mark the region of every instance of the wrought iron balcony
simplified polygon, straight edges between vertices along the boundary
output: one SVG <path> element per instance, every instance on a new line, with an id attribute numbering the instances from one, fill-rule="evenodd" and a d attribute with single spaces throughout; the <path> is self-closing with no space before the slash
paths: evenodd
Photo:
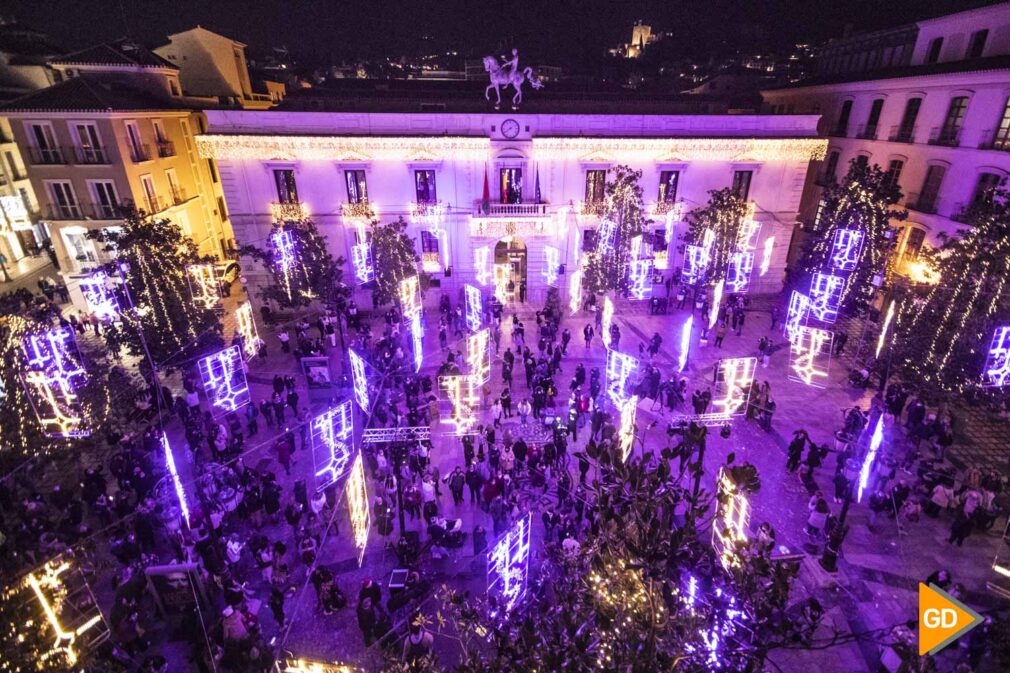
<path id="1" fill-rule="evenodd" d="M 945 126 L 932 129 L 928 143 L 929 145 L 956 147 L 960 145 L 960 135 L 961 131 L 960 127 Z"/>
<path id="2" fill-rule="evenodd" d="M 187 199 L 185 190 L 181 187 L 177 186 L 173 188 L 171 190 L 172 204 L 177 205 L 184 203 Z"/>
<path id="3" fill-rule="evenodd" d="M 47 219 L 55 221 L 66 220 L 118 220 L 123 218 L 124 207 L 114 204 L 69 204 L 65 205 L 53 204 L 49 206 L 45 212 Z"/>
<path id="4" fill-rule="evenodd" d="M 67 164 L 67 154 L 59 147 L 30 147 L 29 154 L 31 163 L 35 165 L 63 165 Z"/>
<path id="5" fill-rule="evenodd" d="M 75 147 L 75 154 L 77 163 L 91 165 L 106 165 L 111 163 L 107 151 L 102 147 Z"/>
<path id="6" fill-rule="evenodd" d="M 896 125 L 891 128 L 891 132 L 889 138 L 889 142 L 908 143 L 914 143 L 916 134 L 917 126 L 913 125 L 909 126 L 903 125 Z"/>
<path id="7" fill-rule="evenodd" d="M 847 126 L 844 127 L 836 126 L 829 131 L 828 135 L 832 137 L 844 138 L 848 136 L 848 130 Z"/>
<path id="8" fill-rule="evenodd" d="M 937 211 L 937 195 L 921 195 L 918 193 L 909 193 L 905 204 L 906 208 L 927 214 L 935 214 Z"/>
<path id="9" fill-rule="evenodd" d="M 376 219 L 375 211 L 370 202 L 366 201 L 362 201 L 357 203 L 346 203 L 341 205 L 341 210 L 343 217 L 348 218 L 366 220 L 370 221 Z"/>
<path id="10" fill-rule="evenodd" d="M 131 158 L 134 163 L 139 163 L 151 160 L 151 154 L 149 145 L 143 144 L 145 145 L 131 146 Z"/>
<path id="11" fill-rule="evenodd" d="M 606 212 L 607 204 L 605 200 L 601 200 L 599 201 L 586 201 L 580 202 L 578 211 L 579 215 L 600 217 Z"/>
<path id="12" fill-rule="evenodd" d="M 485 204 L 480 201 L 476 201 L 474 206 L 473 217 L 544 217 L 548 215 L 548 205 L 543 203 L 538 204 L 530 203 L 491 203 Z"/>
<path id="13" fill-rule="evenodd" d="M 309 219 L 309 213 L 305 204 L 297 201 L 291 202 L 274 202 L 270 204 L 270 208 L 271 216 L 274 222 L 301 222 Z"/>
<path id="14" fill-rule="evenodd" d="M 857 139 L 872 140 L 876 140 L 878 132 L 878 124 L 867 124 L 860 127 L 856 135 Z"/>
<path id="15" fill-rule="evenodd" d="M 172 141 L 166 140 L 159 140 L 157 143 L 157 151 L 160 158 L 172 157 L 176 155 L 174 144 Z"/>
<path id="16" fill-rule="evenodd" d="M 981 137 L 979 145 L 979 149 L 985 149 L 1001 151 L 1010 151 L 1010 128 L 998 128 L 984 131 Z"/>

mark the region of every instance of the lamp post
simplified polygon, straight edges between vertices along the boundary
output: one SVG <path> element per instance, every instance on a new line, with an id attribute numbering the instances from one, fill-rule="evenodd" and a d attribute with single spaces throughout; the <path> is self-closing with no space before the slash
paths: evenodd
<path id="1" fill-rule="evenodd" d="M 846 524 L 847 517 L 853 498 L 853 490 L 860 471 L 854 468 L 855 462 L 850 458 L 846 463 L 844 475 L 847 481 L 844 501 L 836 525 L 830 535 L 819 563 L 828 572 L 832 573 L 837 572 L 837 561 L 840 554 L 841 548 L 848 531 Z"/>

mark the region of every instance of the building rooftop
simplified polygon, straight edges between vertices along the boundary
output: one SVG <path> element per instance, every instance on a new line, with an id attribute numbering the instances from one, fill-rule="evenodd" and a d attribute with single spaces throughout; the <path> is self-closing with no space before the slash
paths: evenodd
<path id="1" fill-rule="evenodd" d="M 112 66 L 179 69 L 178 67 L 135 42 L 126 38 L 122 38 L 115 41 L 98 45 L 64 55 L 50 60 L 50 63 L 55 65 Z"/>
<path id="2" fill-rule="evenodd" d="M 177 108 L 181 107 L 165 99 L 135 88 L 123 82 L 107 78 L 76 77 L 21 97 L 0 106 L 0 112 L 87 112 L 161 110 Z"/>
<path id="3" fill-rule="evenodd" d="M 515 92 L 512 86 L 501 90 L 502 103 L 499 110 L 494 109 L 495 92 L 490 91 L 491 103 L 485 99 L 486 82 L 466 81 L 387 80 L 345 79 L 331 81 L 319 86 L 290 93 L 277 109 L 285 111 L 346 112 L 421 112 L 486 113 L 511 111 L 511 99 Z M 722 114 L 728 113 L 728 103 L 713 97 L 667 93 L 646 93 L 617 88 L 611 90 L 589 91 L 566 88 L 561 84 L 551 83 L 536 91 L 527 83 L 523 88 L 523 100 L 516 111 L 531 114 Z"/>

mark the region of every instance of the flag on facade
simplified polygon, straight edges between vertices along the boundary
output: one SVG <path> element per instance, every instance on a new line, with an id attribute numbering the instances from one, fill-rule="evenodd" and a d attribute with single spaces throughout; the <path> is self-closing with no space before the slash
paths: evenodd
<path id="1" fill-rule="evenodd" d="M 487 167 L 485 163 L 484 177 L 481 208 L 483 213 L 486 214 L 489 212 L 490 200 L 490 193 Z"/>
<path id="2" fill-rule="evenodd" d="M 539 177 L 539 168 L 537 165 L 535 175 L 534 204 L 541 204 L 541 193 Z"/>

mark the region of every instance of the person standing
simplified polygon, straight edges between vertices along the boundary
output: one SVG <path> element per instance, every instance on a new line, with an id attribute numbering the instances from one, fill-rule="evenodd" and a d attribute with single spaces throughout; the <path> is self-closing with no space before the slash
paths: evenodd
<path id="1" fill-rule="evenodd" d="M 461 468 L 458 465 L 451 474 L 447 478 L 448 486 L 453 498 L 454 503 L 457 507 L 463 503 L 463 493 L 466 482 L 466 478 Z"/>
<path id="2" fill-rule="evenodd" d="M 788 455 L 786 466 L 787 471 L 791 473 L 795 472 L 798 468 L 802 457 L 802 453 L 808 439 L 806 431 L 801 429 L 794 432 L 793 437 L 787 449 Z"/>

